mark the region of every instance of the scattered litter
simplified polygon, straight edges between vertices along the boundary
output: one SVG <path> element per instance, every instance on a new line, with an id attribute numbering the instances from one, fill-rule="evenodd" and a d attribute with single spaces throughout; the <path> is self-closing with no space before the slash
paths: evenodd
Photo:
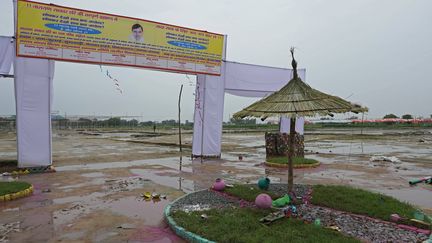
<path id="1" fill-rule="evenodd" d="M 77 204 L 69 208 L 65 208 L 60 211 L 65 212 L 66 212 L 74 210 L 78 210 L 83 208 L 85 207 L 79 204 Z"/>
<path id="2" fill-rule="evenodd" d="M 337 226 L 333 225 L 331 226 L 325 227 L 325 228 L 340 232 L 341 232 L 341 229 Z"/>
<path id="3" fill-rule="evenodd" d="M 3 224 L 0 224 L 0 242 L 8 242 L 9 240 L 7 236 L 9 233 L 16 232 L 20 232 L 20 222 L 18 221 L 15 222 Z"/>
<path id="4" fill-rule="evenodd" d="M 424 178 L 410 180 L 409 183 L 410 185 L 414 185 L 419 183 L 424 182 L 428 184 L 432 184 L 432 176 L 425 176 L 427 177 L 422 177 Z"/>
<path id="5" fill-rule="evenodd" d="M 426 230 L 431 228 L 431 224 L 425 222 L 421 220 L 415 219 L 410 219 L 411 224 L 418 228 L 422 229 L 426 229 Z"/>
<path id="6" fill-rule="evenodd" d="M 259 222 L 266 224 L 269 224 L 277 220 L 281 219 L 285 217 L 285 213 L 281 210 L 276 212 L 271 213 L 268 215 L 260 219 Z"/>
<path id="7" fill-rule="evenodd" d="M 390 217 L 391 221 L 396 222 L 400 221 L 402 218 L 403 217 L 401 217 L 397 214 L 391 214 Z"/>
<path id="8" fill-rule="evenodd" d="M 12 174 L 8 172 L 4 172 L 3 174 L 2 172 L 2 176 L 11 176 Z"/>
<path id="9" fill-rule="evenodd" d="M 12 208 L 4 209 L 3 212 L 19 211 L 19 209 L 17 206 L 16 208 Z"/>
<path id="10" fill-rule="evenodd" d="M 43 189 L 42 192 L 43 193 L 48 193 L 52 191 L 48 188 L 47 189 Z"/>
<path id="11" fill-rule="evenodd" d="M 14 171 L 12 172 L 12 176 L 23 175 L 29 174 L 31 172 L 27 169 L 23 170 Z"/>
<path id="12" fill-rule="evenodd" d="M 135 229 L 136 227 L 136 226 L 132 224 L 124 223 L 125 224 L 121 224 L 120 226 L 117 226 L 117 228 L 124 229 Z"/>
<path id="13" fill-rule="evenodd" d="M 284 196 L 273 201 L 272 204 L 273 207 L 283 207 L 289 204 L 291 200 L 290 201 L 290 196 L 286 194 Z"/>
<path id="14" fill-rule="evenodd" d="M 317 226 L 321 226 L 321 220 L 318 218 L 314 220 L 314 225 Z"/>
<path id="15" fill-rule="evenodd" d="M 297 207 L 293 205 L 289 205 L 289 206 L 282 209 L 283 212 L 285 213 L 286 217 L 298 217 L 297 208 Z"/>
<path id="16" fill-rule="evenodd" d="M 389 157 L 385 156 L 372 156 L 370 159 L 371 162 L 386 162 L 399 163 L 401 162 L 397 157 L 393 156 Z"/>
<path id="17" fill-rule="evenodd" d="M 144 192 L 146 193 L 139 195 L 144 198 L 144 200 L 148 201 L 153 200 L 155 202 L 160 201 L 162 199 L 167 199 L 167 195 L 163 194 L 161 194 L 154 192 L 152 193 L 148 192 Z"/>
<path id="18" fill-rule="evenodd" d="M 210 205 L 206 204 L 197 204 L 193 205 L 186 205 L 181 208 L 181 210 L 186 212 L 187 213 L 197 211 L 203 211 L 208 210 L 210 209 Z"/>
<path id="19" fill-rule="evenodd" d="M 204 214 L 203 215 L 202 213 L 201 218 L 207 220 L 208 219 L 208 215 Z"/>

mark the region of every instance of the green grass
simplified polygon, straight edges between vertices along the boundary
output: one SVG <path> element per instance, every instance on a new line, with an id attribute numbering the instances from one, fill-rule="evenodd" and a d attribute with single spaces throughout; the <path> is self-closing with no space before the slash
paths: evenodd
<path id="1" fill-rule="evenodd" d="M 26 182 L 21 182 L 17 181 L 11 182 L 4 182 L 0 181 L 0 196 L 12 193 L 15 193 L 26 189 L 30 187 L 32 185 Z"/>
<path id="2" fill-rule="evenodd" d="M 222 242 L 274 242 L 276 243 L 283 242 L 361 242 L 355 239 L 345 236 L 337 232 L 318 227 L 312 224 L 306 224 L 299 220 L 293 219 L 282 219 L 274 222 L 268 226 L 261 224 L 258 220 L 266 215 L 271 211 L 245 208 L 239 209 L 227 209 L 222 211 L 214 209 L 202 212 L 197 212 L 187 213 L 180 211 L 174 213 L 173 216 L 177 224 L 191 232 L 213 241 Z M 204 213 L 210 216 L 205 220 L 201 219 L 200 215 Z"/>
<path id="3" fill-rule="evenodd" d="M 320 205 L 335 209 L 364 215 L 389 221 L 390 219 L 390 215 L 396 213 L 403 217 L 412 218 L 416 209 L 412 206 L 406 203 L 401 202 L 391 197 L 380 194 L 345 186 L 334 186 L 314 185 L 313 190 L 311 204 Z"/>
<path id="4" fill-rule="evenodd" d="M 313 164 L 318 163 L 318 161 L 313 159 L 298 157 L 294 157 L 293 159 L 293 163 L 294 165 L 305 164 Z M 281 156 L 279 157 L 275 157 L 269 158 L 268 157 L 267 162 L 281 164 L 288 164 L 288 160 L 287 156 Z"/>
<path id="5" fill-rule="evenodd" d="M 245 200 L 247 201 L 254 202 L 256 198 L 259 194 L 264 193 L 268 194 L 273 200 L 278 198 L 282 195 L 277 195 L 268 191 L 259 189 L 256 185 L 250 184 L 237 184 L 232 188 L 225 188 L 225 192 L 229 194 Z"/>

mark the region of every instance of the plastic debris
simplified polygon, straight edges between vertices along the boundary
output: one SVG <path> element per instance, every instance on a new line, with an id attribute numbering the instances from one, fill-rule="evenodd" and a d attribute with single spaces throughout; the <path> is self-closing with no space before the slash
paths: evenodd
<path id="1" fill-rule="evenodd" d="M 281 210 L 281 211 L 274 212 L 260 219 L 259 222 L 266 224 L 269 224 L 277 220 L 285 217 L 285 213 Z"/>
<path id="2" fill-rule="evenodd" d="M 182 206 L 184 207 L 180 210 L 187 212 L 187 213 L 195 211 L 203 211 L 208 210 L 210 209 L 210 205 L 206 204 L 196 204 L 194 205 L 188 205 Z"/>
<path id="3" fill-rule="evenodd" d="M 424 178 L 410 180 L 409 183 L 410 185 L 414 185 L 422 182 L 429 183 L 431 183 L 428 181 L 432 181 L 432 176 L 428 176 L 426 177 L 422 177 Z"/>
<path id="4" fill-rule="evenodd" d="M 389 157 L 385 156 L 372 156 L 370 159 L 371 162 L 386 162 L 397 163 L 401 163 L 400 159 L 397 159 L 399 158 L 393 156 Z"/>
<path id="5" fill-rule="evenodd" d="M 340 232 L 341 232 L 341 229 L 337 226 L 333 225 L 331 226 L 325 227 L 325 228 Z"/>
<path id="6" fill-rule="evenodd" d="M 273 201 L 272 206 L 275 207 L 283 207 L 289 204 L 291 200 L 290 201 L 290 196 L 286 194 L 284 196 L 280 198 Z"/>
<path id="7" fill-rule="evenodd" d="M 315 218 L 314 225 L 317 226 L 321 226 L 321 222 L 319 218 L 317 218 L 316 220 Z"/>
<path id="8" fill-rule="evenodd" d="M 391 214 L 390 217 L 391 221 L 396 222 L 400 221 L 402 218 L 397 214 Z"/>
<path id="9" fill-rule="evenodd" d="M 131 224 L 126 223 L 122 224 L 116 228 L 125 229 L 135 229 L 136 227 L 136 226 L 132 224 Z"/>

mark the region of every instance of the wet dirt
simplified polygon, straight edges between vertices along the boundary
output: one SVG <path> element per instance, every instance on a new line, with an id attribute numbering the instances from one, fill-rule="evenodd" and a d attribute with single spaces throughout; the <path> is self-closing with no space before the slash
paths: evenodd
<path id="1" fill-rule="evenodd" d="M 104 133 L 98 136 L 71 131 L 56 131 L 53 137 L 53 156 L 56 173 L 26 175 L 17 178 L 32 183 L 35 187 L 35 193 L 29 197 L 10 202 L 0 203 L 0 225 L 18 225 L 18 230 L 11 230 L 6 236 L 10 242 L 72 242 L 76 241 L 91 242 L 183 242 L 180 238 L 174 235 L 163 220 L 163 208 L 171 201 L 186 193 L 210 187 L 216 178 L 222 177 L 229 183 L 255 183 L 257 179 L 265 175 L 269 176 L 272 182 L 287 182 L 287 170 L 263 166 L 265 156 L 264 133 L 223 134 L 222 159 L 189 159 L 190 150 L 185 151 L 180 164 L 178 148 L 171 145 L 177 143 L 178 135 L 174 134 L 153 137 L 149 136 L 135 137 L 136 131 L 128 132 Z M 423 184 L 412 187 L 408 186 L 408 180 L 429 175 L 432 170 L 432 143 L 418 141 L 432 141 L 430 130 L 420 131 L 416 130 L 393 131 L 369 130 L 360 136 L 359 131 L 330 129 L 320 132 L 314 131 L 305 135 L 306 156 L 321 161 L 321 166 L 311 169 L 295 169 L 295 182 L 309 184 L 345 184 L 376 191 L 389 195 L 418 206 L 428 212 L 432 212 L 432 186 Z M 16 153 L 16 141 L 13 133 L 0 134 L 0 160 L 15 159 Z M 369 161 L 372 155 L 397 156 L 402 161 L 398 163 Z M 167 195 L 167 199 L 145 201 L 141 195 L 146 192 L 155 192 Z M 149 142 L 172 144 L 168 146 L 130 142 L 137 140 Z M 191 143 L 191 134 L 184 134 L 182 140 Z"/>

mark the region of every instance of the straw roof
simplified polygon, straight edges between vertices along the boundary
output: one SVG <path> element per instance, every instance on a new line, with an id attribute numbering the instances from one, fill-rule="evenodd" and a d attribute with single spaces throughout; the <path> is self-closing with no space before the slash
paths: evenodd
<path id="1" fill-rule="evenodd" d="M 369 111 L 366 107 L 361 107 L 360 105 L 354 104 L 339 97 L 326 94 L 315 89 L 314 89 L 300 79 L 297 74 L 297 63 L 293 57 L 292 65 L 293 67 L 294 77 L 282 88 L 269 96 L 262 99 L 234 114 L 234 118 L 255 117 L 259 117 L 263 120 L 268 117 L 277 116 L 297 117 L 314 116 L 320 115 L 323 116 L 328 115 L 333 116 L 333 113 L 341 113 L 352 112 L 356 113 Z M 293 48 L 291 52 L 293 56 Z"/>

